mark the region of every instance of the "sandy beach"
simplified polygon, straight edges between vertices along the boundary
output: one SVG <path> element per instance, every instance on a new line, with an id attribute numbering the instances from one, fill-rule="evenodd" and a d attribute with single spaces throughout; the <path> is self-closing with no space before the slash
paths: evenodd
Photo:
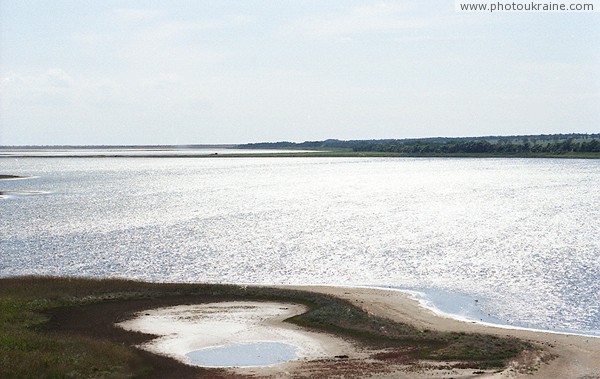
<path id="1" fill-rule="evenodd" d="M 232 301 L 211 303 L 183 305 L 147 309 L 136 313 L 134 317 L 116 324 L 121 329 L 156 336 L 137 347 L 151 353 L 171 358 L 185 365 L 224 369 L 235 377 L 274 378 L 396 378 L 400 379 L 441 378 L 466 378 L 481 377 L 494 371 L 482 371 L 466 368 L 451 367 L 445 362 L 410 362 L 373 359 L 374 354 L 387 353 L 387 349 L 371 349 L 337 335 L 307 329 L 284 321 L 289 318 L 307 311 L 306 307 L 298 304 L 271 302 Z M 199 363 L 193 356 L 211 355 L 212 351 L 247 345 L 257 345 L 265 343 L 282 343 L 295 347 L 295 356 L 276 363 L 253 364 L 247 361 L 270 359 L 269 354 L 279 354 L 275 352 L 264 352 L 257 355 L 251 348 L 239 353 L 225 353 L 218 356 L 217 360 L 231 362 L 226 364 L 215 363 L 214 358 L 204 359 L 204 363 Z M 322 287 L 314 290 L 326 290 L 334 288 Z"/>
<path id="2" fill-rule="evenodd" d="M 480 378 L 516 378 L 549 379 L 553 378 L 570 379 L 600 379 L 600 338 L 548 332 L 502 328 L 463 321 L 441 316 L 421 306 L 407 294 L 399 291 L 368 288 L 352 288 L 321 286 L 290 287 L 292 288 L 313 291 L 328 294 L 345 299 L 375 315 L 429 329 L 443 331 L 456 331 L 470 333 L 483 333 L 501 336 L 510 336 L 529 341 L 543 348 L 543 353 L 523 357 L 518 361 L 513 362 L 509 368 L 499 373 L 476 375 Z M 399 372 L 387 377 L 402 377 Z M 430 372 L 430 377 L 445 377 L 435 375 L 435 372 Z"/>
<path id="3" fill-rule="evenodd" d="M 458 320 L 440 315 L 423 307 L 408 294 L 401 291 L 360 287 L 304 286 L 281 286 L 280 288 L 295 289 L 326 294 L 347 300 L 373 315 L 413 325 L 419 328 L 449 332 L 479 333 L 515 337 L 533 343 L 539 350 L 526 352 L 511 362 L 504 371 L 463 369 L 451 367 L 451 362 L 383 362 L 372 358 L 377 351 L 364 348 L 334 335 L 308 330 L 286 322 L 286 318 L 305 311 L 305 306 L 273 302 L 225 302 L 149 309 L 137 313 L 135 317 L 119 324 L 122 328 L 160 336 L 138 347 L 156 354 L 168 356 L 188 365 L 192 363 L 186 354 L 201 349 L 262 341 L 289 343 L 297 347 L 297 358 L 287 362 L 257 367 L 227 367 L 228 371 L 237 376 L 270 378 L 305 377 L 416 378 L 527 378 L 600 379 L 600 338 L 518 329 L 511 329 Z"/>

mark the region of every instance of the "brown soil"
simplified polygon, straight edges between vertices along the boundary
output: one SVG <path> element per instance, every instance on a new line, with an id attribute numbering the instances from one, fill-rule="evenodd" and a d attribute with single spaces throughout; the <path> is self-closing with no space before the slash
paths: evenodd
<path id="1" fill-rule="evenodd" d="M 188 366 L 173 359 L 137 349 L 139 368 L 150 368 L 151 372 L 138 376 L 151 379 L 190 378 L 307 377 L 321 378 L 325 377 L 428 378 L 434 377 L 475 378 L 589 378 L 600 379 L 600 339 L 579 336 L 504 329 L 447 319 L 431 313 L 421 308 L 404 294 L 398 292 L 363 288 L 317 287 L 300 287 L 300 289 L 321 292 L 349 300 L 372 314 L 426 328 L 444 331 L 476 332 L 515 337 L 530 341 L 544 348 L 530 356 L 523 356 L 516 360 L 504 371 L 495 373 L 467 370 L 436 368 L 432 363 L 406 361 L 400 356 L 385 360 L 354 357 L 350 359 L 334 359 L 319 361 L 297 361 L 275 368 L 235 370 L 229 371 Z M 210 296 L 181 296 L 117 301 L 55 309 L 48 312 L 50 320 L 45 327 L 45 333 L 59 335 L 74 335 L 115 342 L 127 346 L 136 346 L 155 337 L 151 335 L 133 332 L 116 327 L 115 323 L 131 318 L 137 313 L 148 309 L 187 304 L 195 304 L 232 300 Z"/>
<path id="2" fill-rule="evenodd" d="M 115 323 L 131 318 L 135 313 L 152 308 L 188 304 L 194 304 L 219 301 L 224 299 L 194 297 L 183 297 L 161 298 L 107 302 L 96 304 L 54 309 L 49 312 L 50 320 L 45 327 L 45 333 L 82 336 L 111 341 L 128 346 L 138 345 L 155 337 L 151 335 L 129 331 L 116 327 Z M 154 379 L 177 378 L 185 379 L 208 378 L 230 378 L 235 377 L 222 370 L 208 369 L 186 365 L 173 359 L 138 349 L 139 360 L 144 367 L 151 368 L 151 372 L 143 375 L 144 379 Z M 236 374 L 236 378 L 242 377 Z"/>

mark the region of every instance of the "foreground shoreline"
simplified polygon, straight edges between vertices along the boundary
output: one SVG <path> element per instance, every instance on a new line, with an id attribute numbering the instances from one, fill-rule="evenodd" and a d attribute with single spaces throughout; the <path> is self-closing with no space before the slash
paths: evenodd
<path id="1" fill-rule="evenodd" d="M 577 330 L 558 329 L 556 330 L 540 328 L 523 326 L 508 324 L 504 324 L 499 322 L 479 320 L 469 317 L 465 317 L 451 312 L 447 312 L 437 307 L 435 302 L 432 302 L 427 299 L 428 295 L 426 293 L 416 290 L 407 290 L 400 287 L 362 286 L 339 286 L 343 288 L 354 288 L 373 289 L 387 291 L 400 292 L 408 297 L 407 302 L 416 302 L 423 311 L 432 313 L 437 317 L 445 319 L 451 319 L 462 323 L 475 324 L 487 327 L 512 330 L 519 330 L 527 332 L 556 334 L 557 335 L 568 335 L 600 339 L 600 334 L 595 334 L 577 331 Z M 316 291 L 320 287 L 337 287 L 334 285 L 315 285 L 310 287 L 314 287 Z M 293 286 L 298 288 L 301 286 Z"/>
<path id="2" fill-rule="evenodd" d="M 522 328 L 461 320 L 448 315 L 440 314 L 426 307 L 408 292 L 400 290 L 377 287 L 317 285 L 277 285 L 264 287 L 312 292 L 331 296 L 348 301 L 371 315 L 414 326 L 419 328 L 454 333 L 473 333 L 515 338 L 529 342 L 543 349 L 543 352 L 529 353 L 514 360 L 504 369 L 500 371 L 447 370 L 430 368 L 412 371 L 405 368 L 391 368 L 389 372 L 379 372 L 364 377 L 389 378 L 446 378 L 448 374 L 456 378 L 487 378 L 491 379 L 518 378 L 544 379 L 549 378 L 576 379 L 600 379 L 600 363 L 596 357 L 600 357 L 600 337 Z M 302 377 L 307 363 L 292 361 L 272 367 L 230 368 L 235 375 L 249 375 L 261 377 L 281 377 L 283 371 Z M 341 347 L 352 356 L 360 355 L 360 351 L 346 347 Z M 277 327 L 285 327 L 285 322 L 281 319 Z M 159 312 L 170 308 L 158 308 L 153 310 Z M 137 322 L 136 318 L 129 322 Z M 362 360 L 367 360 L 363 354 Z M 335 345 L 335 341 L 328 344 Z"/>
<path id="3" fill-rule="evenodd" d="M 289 286 L 288 288 L 311 291 L 330 295 L 347 300 L 374 315 L 413 325 L 420 328 L 426 328 L 446 332 L 481 333 L 505 337 L 509 336 L 540 345 L 552 355 L 553 359 L 543 364 L 538 364 L 534 372 L 519 373 L 510 369 L 491 375 L 481 376 L 487 378 L 516 378 L 523 377 L 539 379 L 551 378 L 574 379 L 595 379 L 600 378 L 600 338 L 576 334 L 519 328 L 512 328 L 496 325 L 464 321 L 438 314 L 422 305 L 407 293 L 400 290 L 366 287 L 304 286 Z"/>
<path id="4" fill-rule="evenodd" d="M 121 279 L 91 279 L 72 277 L 0 277 L 0 349 L 1 377 L 63 377 L 67 372 L 78 373 L 75 377 L 136 378 L 162 378 L 274 377 L 441 378 L 551 378 L 600 379 L 600 339 L 579 336 L 497 328 L 443 317 L 423 307 L 408 294 L 394 289 L 322 286 L 258 286 L 139 282 Z M 282 328 L 317 332 L 331 341 L 331 337 L 343 339 L 344 343 L 333 343 L 330 351 L 319 359 L 297 360 L 267 368 L 224 370 L 190 366 L 168 357 L 139 349 L 144 344 L 154 341 L 161 333 L 149 332 L 135 333 L 119 328 L 118 324 L 168 307 L 197 304 L 223 304 L 231 302 L 259 301 L 257 307 L 268 303 L 297 304 L 306 309 L 304 313 L 278 322 Z M 339 349 L 349 343 L 355 347 Z"/>

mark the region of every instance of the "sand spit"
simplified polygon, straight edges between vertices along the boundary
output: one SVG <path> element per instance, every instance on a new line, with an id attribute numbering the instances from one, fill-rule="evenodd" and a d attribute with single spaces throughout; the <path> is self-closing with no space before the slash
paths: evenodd
<path id="1" fill-rule="evenodd" d="M 463 321 L 441 316 L 421 306 L 407 294 L 400 291 L 370 288 L 353 288 L 318 286 L 294 286 L 285 288 L 305 290 L 328 294 L 350 301 L 354 304 L 375 315 L 433 330 L 474 333 L 483 333 L 501 336 L 510 336 L 530 341 L 544 349 L 538 354 L 529 354 L 514 361 L 508 369 L 498 373 L 490 373 L 474 376 L 481 378 L 515 378 L 548 379 L 556 378 L 565 379 L 600 379 L 600 338 L 538 331 L 511 329 Z M 379 376 L 393 378 L 402 376 L 391 374 Z M 429 377 L 444 377 L 431 372 Z"/>
<path id="2" fill-rule="evenodd" d="M 405 365 L 371 359 L 373 352 L 333 335 L 308 330 L 283 321 L 306 310 L 303 305 L 272 302 L 229 302 L 176 306 L 146 310 L 138 313 L 134 318 L 118 324 L 121 328 L 157 335 L 157 338 L 143 344 L 140 348 L 162 355 L 166 355 L 186 364 L 194 364 L 186 354 L 203 349 L 256 342 L 284 343 L 295 347 L 296 357 L 288 362 L 258 367 L 226 367 L 232 374 L 247 377 L 276 378 L 300 378 L 319 377 L 420 379 L 425 378 L 491 378 L 495 379 L 520 378 L 543 379 L 550 378 L 573 379 L 600 379 L 600 338 L 526 330 L 511 329 L 462 321 L 442 316 L 424 308 L 408 294 L 399 291 L 373 288 L 358 288 L 318 286 L 281 286 L 285 288 L 323 293 L 345 299 L 374 315 L 413 325 L 421 328 L 455 332 L 478 333 L 515 337 L 532 342 L 539 347 L 539 351 L 527 352 L 510 363 L 508 368 L 500 372 L 450 368 L 446 362 L 415 362 Z"/>
<path id="3" fill-rule="evenodd" d="M 335 335 L 307 330 L 283 321 L 288 318 L 306 311 L 306 307 L 302 305 L 273 302 L 234 302 L 183 305 L 145 310 L 136 314 L 135 318 L 116 324 L 123 329 L 157 335 L 155 339 L 138 346 L 150 352 L 170 357 L 189 365 L 194 365 L 189 356 L 199 351 L 219 349 L 223 347 L 257 343 L 283 343 L 295 347 L 296 357 L 286 362 L 271 365 L 239 367 L 204 364 L 205 367 L 225 367 L 235 375 L 268 378 L 306 378 L 319 377 L 420 379 L 425 378 L 474 378 L 492 374 L 492 371 L 450 368 L 447 362 L 425 362 L 405 364 L 373 359 L 373 354 L 381 351 L 368 350 Z M 349 299 L 362 306 L 369 303 L 369 293 L 359 291 L 353 296 L 354 289 L 343 289 L 327 287 L 301 288 L 328 293 Z M 373 290 L 377 301 L 389 291 Z M 416 312 L 424 312 L 418 306 Z M 398 305 L 392 302 L 391 307 Z"/>

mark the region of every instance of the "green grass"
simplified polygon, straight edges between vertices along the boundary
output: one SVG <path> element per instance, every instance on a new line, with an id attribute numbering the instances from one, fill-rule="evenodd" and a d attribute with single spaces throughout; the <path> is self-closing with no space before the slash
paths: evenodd
<path id="1" fill-rule="evenodd" d="M 307 313 L 293 317 L 289 321 L 308 328 L 331 332 L 351 338 L 371 349 L 400 349 L 408 352 L 409 359 L 423 359 L 441 361 L 457 361 L 466 367 L 479 368 L 501 368 L 509 360 L 525 350 L 534 348 L 530 344 L 514 339 L 477 334 L 447 333 L 420 330 L 411 326 L 372 316 L 347 302 L 330 296 L 308 292 L 261 287 L 244 287 L 229 285 L 147 283 L 115 279 L 52 278 L 44 277 L 0 278 L 0 378 L 120 378 L 143 377 L 154 369 L 136 348 L 105 338 L 92 338 L 84 334 L 51 332 L 47 326 L 54 310 L 72 310 L 92 304 L 124 304 L 130 301 L 142 299 L 156 300 L 183 297 L 196 299 L 200 302 L 230 300 L 271 300 L 301 303 L 310 307 Z"/>
<path id="2" fill-rule="evenodd" d="M 600 153 L 589 152 L 572 152 L 560 154 L 546 153 L 447 153 L 443 154 L 439 153 L 405 153 L 383 152 L 357 152 L 346 149 L 332 149 L 328 150 L 305 152 L 265 153 L 231 154 L 222 153 L 218 155 L 204 156 L 208 158 L 221 158 L 232 157 L 241 158 L 245 157 L 249 158 L 258 157 L 395 157 L 418 158 L 555 158 L 578 159 L 600 159 Z"/>

